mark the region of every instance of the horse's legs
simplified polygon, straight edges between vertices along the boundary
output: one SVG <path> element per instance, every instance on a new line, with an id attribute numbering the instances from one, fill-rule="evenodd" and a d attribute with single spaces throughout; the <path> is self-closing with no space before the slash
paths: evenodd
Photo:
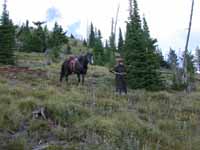
<path id="1" fill-rule="evenodd" d="M 78 85 L 80 82 L 80 74 L 79 73 L 77 74 L 78 80 Z"/>
<path id="2" fill-rule="evenodd" d="M 82 86 L 84 83 L 84 74 L 82 74 Z"/>
<path id="3" fill-rule="evenodd" d="M 65 77 L 66 82 L 68 82 L 68 74 L 66 74 Z"/>
<path id="4" fill-rule="evenodd" d="M 65 62 L 64 62 L 61 67 L 60 78 L 60 82 L 62 82 L 63 77 L 66 75 Z"/>
<path id="5" fill-rule="evenodd" d="M 60 81 L 61 83 L 64 76 L 64 72 L 61 71 L 60 76 Z"/>

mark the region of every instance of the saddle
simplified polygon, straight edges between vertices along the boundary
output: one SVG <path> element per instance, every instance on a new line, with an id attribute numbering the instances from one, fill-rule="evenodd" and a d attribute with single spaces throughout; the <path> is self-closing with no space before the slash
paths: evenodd
<path id="1" fill-rule="evenodd" d="M 69 67 L 72 73 L 74 73 L 76 70 L 76 63 L 78 62 L 78 58 L 73 56 L 71 56 L 68 61 Z"/>

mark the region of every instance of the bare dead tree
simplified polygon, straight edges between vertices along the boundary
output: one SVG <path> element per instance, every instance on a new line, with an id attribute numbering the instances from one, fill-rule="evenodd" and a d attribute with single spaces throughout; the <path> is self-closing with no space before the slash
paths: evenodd
<path id="1" fill-rule="evenodd" d="M 192 0 L 191 12 L 190 16 L 189 25 L 187 37 L 186 42 L 184 54 L 184 60 L 183 65 L 184 69 L 183 78 L 183 83 L 186 85 L 186 89 L 188 92 L 188 88 L 190 87 L 188 87 L 190 83 L 189 84 L 188 69 L 188 64 L 187 59 L 188 51 L 188 47 L 190 35 L 192 23 L 193 12 L 194 8 L 194 0 Z"/>
<path id="2" fill-rule="evenodd" d="M 118 16 L 120 7 L 120 4 L 118 4 L 118 8 L 117 9 L 115 21 L 114 30 L 114 34 L 116 37 L 116 29 L 118 20 Z"/>

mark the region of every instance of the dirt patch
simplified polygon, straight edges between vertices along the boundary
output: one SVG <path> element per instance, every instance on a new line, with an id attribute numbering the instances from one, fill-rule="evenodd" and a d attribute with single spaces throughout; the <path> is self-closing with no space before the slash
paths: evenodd
<path id="1" fill-rule="evenodd" d="M 0 67 L 0 74 L 4 74 L 8 76 L 9 78 L 13 78 L 15 79 L 17 74 L 23 73 L 28 74 L 35 76 L 42 77 L 47 77 L 47 72 L 45 70 L 39 69 L 32 69 L 28 67 L 17 67 L 14 66 L 10 67 Z"/>

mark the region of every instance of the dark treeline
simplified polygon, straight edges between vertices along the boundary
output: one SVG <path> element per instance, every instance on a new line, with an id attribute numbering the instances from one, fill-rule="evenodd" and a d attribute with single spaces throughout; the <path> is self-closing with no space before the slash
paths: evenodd
<path id="1" fill-rule="evenodd" d="M 23 24 L 21 27 L 17 26 L 16 29 L 16 44 L 17 48 L 19 51 L 30 52 L 45 52 L 46 49 L 50 48 L 59 47 L 61 44 L 69 42 L 61 26 L 59 26 L 56 22 L 53 29 L 53 31 L 49 31 L 47 27 L 48 26 L 42 27 L 40 23 L 40 22 L 35 23 L 37 27 L 35 28 L 29 26 L 29 21 L 26 21 L 26 24 Z"/>
<path id="2" fill-rule="evenodd" d="M 29 25 L 29 21 L 27 20 L 22 26 L 14 25 L 9 17 L 9 13 L 7 10 L 7 5 L 6 2 L 3 6 L 3 10 L 2 14 L 0 18 L 0 63 L 3 64 L 14 64 L 15 62 L 15 58 L 14 53 L 15 51 L 28 52 L 44 52 L 48 49 L 51 49 L 54 56 L 54 57 L 58 57 L 62 44 L 67 44 L 68 42 L 68 38 L 62 27 L 56 23 L 55 23 L 52 31 L 48 30 L 47 26 L 43 26 L 44 22 L 33 22 L 35 26 L 33 27 Z"/>

